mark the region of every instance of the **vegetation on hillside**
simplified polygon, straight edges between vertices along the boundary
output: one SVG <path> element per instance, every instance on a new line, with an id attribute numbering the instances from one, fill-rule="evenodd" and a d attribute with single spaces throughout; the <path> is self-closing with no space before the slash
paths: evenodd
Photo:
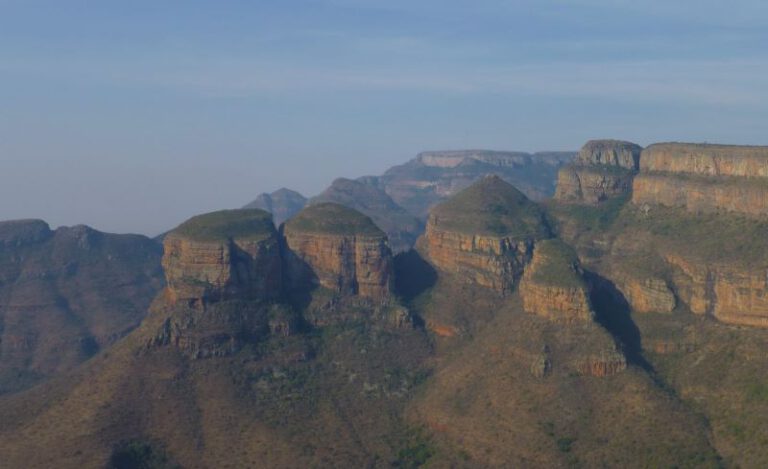
<path id="1" fill-rule="evenodd" d="M 211 241 L 224 240 L 232 238 L 257 240 L 271 236 L 275 231 L 271 213 L 257 209 L 239 209 L 237 210 L 223 210 L 196 216 L 179 225 L 172 233 L 187 238 L 203 241 Z"/>
<path id="2" fill-rule="evenodd" d="M 368 217 L 355 210 L 333 203 L 319 203 L 307 207 L 285 224 L 285 232 L 302 232 L 324 234 L 358 235 L 367 236 L 385 236 L 384 232 Z"/>

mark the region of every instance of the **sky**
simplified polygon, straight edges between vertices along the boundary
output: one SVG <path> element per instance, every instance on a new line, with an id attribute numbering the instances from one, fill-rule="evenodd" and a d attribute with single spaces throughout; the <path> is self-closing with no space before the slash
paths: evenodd
<path id="1" fill-rule="evenodd" d="M 0 0 L 0 219 L 43 218 L 53 226 L 87 224 L 101 230 L 157 235 L 196 213 L 241 206 L 260 194 L 286 186 L 312 196 L 336 178 L 378 174 L 424 150 L 474 148 L 529 151 L 576 150 L 590 138 L 621 138 L 645 145 L 664 140 L 768 145 L 768 3 L 763 0 L 519 0 L 262 0 L 240 1 L 218 0 Z"/>

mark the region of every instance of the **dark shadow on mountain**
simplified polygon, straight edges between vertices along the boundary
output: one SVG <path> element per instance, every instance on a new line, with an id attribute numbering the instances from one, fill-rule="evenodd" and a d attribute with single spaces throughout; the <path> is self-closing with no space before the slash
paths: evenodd
<path id="1" fill-rule="evenodd" d="M 653 366 L 643 357 L 640 331 L 632 319 L 628 302 L 622 294 L 611 281 L 592 272 L 585 272 L 585 277 L 591 287 L 590 299 L 596 314 L 596 321 L 610 332 L 613 336 L 622 346 L 627 359 L 628 363 L 638 366 L 650 373 L 654 373 Z"/>
<path id="2" fill-rule="evenodd" d="M 397 294 L 407 303 L 411 301 L 425 291 L 434 286 L 437 280 L 437 273 L 433 267 L 415 250 L 410 250 L 399 254 L 394 257 L 395 283 L 395 289 Z"/>

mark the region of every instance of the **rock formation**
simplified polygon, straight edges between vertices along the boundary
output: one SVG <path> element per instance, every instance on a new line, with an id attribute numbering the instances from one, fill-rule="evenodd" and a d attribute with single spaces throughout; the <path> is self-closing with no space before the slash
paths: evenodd
<path id="1" fill-rule="evenodd" d="M 568 323 L 590 321 L 595 317 L 590 303 L 588 287 L 582 278 L 577 256 L 574 250 L 555 238 L 538 242 L 534 251 L 533 260 L 526 268 L 520 287 L 520 293 L 525 311 L 529 313 L 536 314 L 557 322 Z"/>
<path id="2" fill-rule="evenodd" d="M 615 140 L 594 140 L 586 143 L 582 148 L 573 164 L 560 169 L 558 173 L 555 197 L 558 201 L 597 204 L 610 198 L 630 193 L 632 185 L 632 179 L 638 168 L 640 155 L 642 148 L 634 143 Z"/>
<path id="3" fill-rule="evenodd" d="M 253 201 L 243 207 L 245 209 L 259 209 L 264 210 L 273 214 L 274 223 L 278 226 L 301 210 L 306 205 L 307 200 L 304 196 L 297 192 L 286 188 L 282 188 L 271 193 L 262 193 Z"/>
<path id="4" fill-rule="evenodd" d="M 308 204 L 329 203 L 334 203 L 354 209 L 371 218 L 375 224 L 386 233 L 392 250 L 395 254 L 406 251 L 411 248 L 423 230 L 423 223 L 394 202 L 385 192 L 374 185 L 355 180 L 340 178 L 334 181 L 325 191 L 310 200 Z"/>
<path id="5" fill-rule="evenodd" d="M 287 262 L 287 275 L 289 287 L 293 289 L 302 288 L 309 284 L 315 284 L 340 295 L 357 295 L 377 300 L 384 300 L 390 296 L 393 280 L 392 256 L 386 235 L 366 216 L 352 209 L 332 203 L 319 203 L 305 209 L 284 225 L 283 233 L 287 249 L 290 253 Z"/>
<path id="6" fill-rule="evenodd" d="M 295 328 L 295 323 L 288 319 L 291 313 L 278 306 L 269 306 L 266 302 L 280 297 L 282 285 L 282 261 L 279 238 L 269 213 L 259 209 L 240 209 L 219 211 L 193 217 L 169 233 L 164 240 L 164 254 L 162 262 L 167 282 L 166 291 L 153 303 L 150 325 L 155 324 L 155 328 L 148 334 L 146 345 L 150 348 L 172 345 L 190 356 L 197 358 L 228 355 L 237 351 L 245 344 L 256 342 L 274 330 L 282 336 Z"/>
<path id="7" fill-rule="evenodd" d="M 456 275 L 460 278 L 503 294 L 510 292 L 517 283 L 532 255 L 535 241 L 549 237 L 549 229 L 538 206 L 529 200 L 520 192 L 497 176 L 488 176 L 433 209 L 430 213 L 424 238 L 424 243 L 430 260 L 438 269 Z"/>
<path id="8" fill-rule="evenodd" d="M 647 204 L 683 208 L 693 213 L 726 211 L 742 213 L 751 216 L 768 216 L 768 147 L 732 146 L 724 145 L 664 143 L 651 145 L 644 150 L 640 162 L 640 173 L 633 183 L 633 203 L 640 206 Z"/>
<path id="9" fill-rule="evenodd" d="M 279 296 L 281 289 L 281 259 L 278 236 L 269 213 L 255 209 L 240 209 L 215 212 L 194 217 L 181 225 L 165 237 L 163 262 L 170 298 L 174 301 L 185 301 L 191 304 L 227 298 L 250 299 L 267 299 Z"/>

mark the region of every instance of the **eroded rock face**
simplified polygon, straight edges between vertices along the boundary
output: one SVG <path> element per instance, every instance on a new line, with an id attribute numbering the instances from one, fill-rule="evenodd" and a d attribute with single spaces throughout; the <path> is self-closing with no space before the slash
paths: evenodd
<path id="1" fill-rule="evenodd" d="M 583 146 L 578 155 L 576 162 L 582 166 L 594 165 L 620 167 L 632 171 L 636 171 L 639 167 L 639 163 L 642 147 L 631 142 L 616 140 L 591 140 Z"/>
<path id="2" fill-rule="evenodd" d="M 751 326 L 768 327 L 768 270 L 744 268 L 734 265 L 710 265 L 705 262 L 685 258 L 677 254 L 666 254 L 666 260 L 674 267 L 673 278 L 680 298 L 695 314 L 710 314 L 723 323 Z"/>
<path id="3" fill-rule="evenodd" d="M 430 261 L 440 270 L 453 274 L 464 280 L 493 290 L 502 294 L 510 292 L 517 283 L 532 255 L 535 241 L 549 236 L 549 231 L 537 206 L 513 187 L 494 175 L 485 178 L 434 209 L 429 217 L 423 243 L 427 250 Z"/>
<path id="4" fill-rule="evenodd" d="M 559 169 L 555 198 L 562 202 L 597 204 L 611 198 L 630 193 L 632 186 L 632 180 L 638 168 L 642 147 L 630 142 L 614 140 L 593 140 L 585 144 L 572 164 Z"/>
<path id="5" fill-rule="evenodd" d="M 768 215 L 768 147 L 758 147 L 697 144 L 666 143 L 651 145 L 643 151 L 640 164 L 641 174 L 634 180 L 632 201 L 637 205 L 661 205 L 683 208 L 693 213 L 727 211 L 762 217 Z"/>
<path id="6" fill-rule="evenodd" d="M 645 276 L 646 277 L 637 277 L 621 274 L 613 278 L 617 287 L 629 304 L 632 310 L 639 313 L 669 313 L 676 307 L 676 300 L 675 296 L 667 282 L 661 278 Z"/>
<path id="7" fill-rule="evenodd" d="M 336 204 L 322 203 L 307 208 L 283 226 L 283 234 L 288 252 L 287 265 L 287 275 L 290 289 L 306 288 L 313 284 L 321 286 L 341 295 L 357 295 L 383 301 L 391 295 L 393 281 L 393 271 L 392 256 L 386 235 L 367 217 L 351 209 Z"/>
<path id="8" fill-rule="evenodd" d="M 183 301 L 192 304 L 229 298 L 248 299 L 268 299 L 278 297 L 281 291 L 281 260 L 279 238 L 268 213 L 254 209 L 216 212 L 193 218 L 166 236 L 164 242 L 164 254 L 162 263 L 167 281 L 168 296 L 171 301 Z"/>
<path id="9" fill-rule="evenodd" d="M 558 240 L 546 240 L 538 243 L 535 250 L 531 264 L 527 267 L 520 286 L 520 293 L 525 311 L 558 322 L 568 323 L 593 321 L 594 315 L 589 298 L 589 291 L 587 285 L 581 278 L 580 268 L 574 251 Z"/>
<path id="10" fill-rule="evenodd" d="M 577 366 L 580 374 L 597 377 L 605 377 L 614 375 L 624 371 L 627 367 L 627 362 L 625 356 L 617 350 L 612 350 L 608 349 L 598 354 L 592 355 L 580 362 Z"/>

